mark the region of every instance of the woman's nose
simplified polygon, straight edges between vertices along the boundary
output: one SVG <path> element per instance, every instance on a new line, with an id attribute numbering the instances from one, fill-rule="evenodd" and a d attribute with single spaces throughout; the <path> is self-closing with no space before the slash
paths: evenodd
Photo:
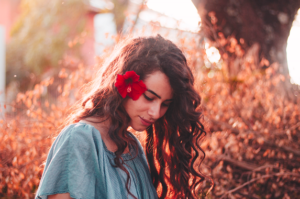
<path id="1" fill-rule="evenodd" d="M 151 105 L 148 111 L 148 115 L 149 114 L 151 118 L 156 120 L 159 119 L 160 115 L 160 104 L 158 103 L 153 103 L 155 104 Z"/>

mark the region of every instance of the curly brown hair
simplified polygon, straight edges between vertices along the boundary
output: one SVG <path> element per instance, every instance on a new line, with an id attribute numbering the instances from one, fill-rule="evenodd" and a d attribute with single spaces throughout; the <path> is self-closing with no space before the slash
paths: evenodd
<path id="1" fill-rule="evenodd" d="M 116 144 L 118 148 L 115 153 L 114 166 L 118 167 L 127 173 L 126 190 L 132 195 L 129 191 L 128 184 L 130 180 L 129 172 L 125 168 L 121 155 L 129 144 L 137 150 L 137 142 L 129 135 L 127 130 L 130 118 L 122 105 L 123 99 L 118 92 L 114 84 L 118 74 L 125 74 L 126 71 L 134 71 L 139 75 L 141 80 L 145 80 L 149 74 L 158 71 L 163 72 L 168 78 L 174 94 L 173 100 L 164 116 L 159 119 L 152 125 L 146 129 L 147 134 L 146 145 L 146 155 L 148 162 L 153 183 L 158 193 L 160 198 L 197 198 L 197 189 L 199 184 L 204 180 L 204 176 L 200 171 L 199 166 L 204 159 L 205 155 L 199 144 L 200 140 L 206 134 L 204 127 L 200 121 L 201 113 L 199 109 L 201 98 L 194 88 L 194 78 L 191 69 L 187 66 L 187 61 L 182 51 L 174 44 L 170 41 L 165 39 L 159 35 L 155 37 L 142 37 L 124 40 L 115 48 L 113 52 L 100 69 L 96 79 L 85 86 L 85 91 L 87 91 L 83 97 L 73 108 L 73 112 L 67 120 L 66 124 L 77 122 L 84 119 L 92 116 L 111 120 L 111 125 L 108 132 L 110 137 Z"/>

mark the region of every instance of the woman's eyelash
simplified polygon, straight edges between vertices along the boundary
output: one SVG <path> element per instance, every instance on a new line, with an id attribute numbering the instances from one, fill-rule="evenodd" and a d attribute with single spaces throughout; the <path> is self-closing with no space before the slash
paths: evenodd
<path id="1" fill-rule="evenodd" d="M 151 101 L 154 99 L 150 98 L 144 94 L 143 94 L 146 100 Z M 167 107 L 171 104 L 167 104 L 163 103 L 162 106 Z"/>
<path id="2" fill-rule="evenodd" d="M 149 101 L 150 101 L 154 100 L 150 98 L 144 94 L 145 99 Z"/>

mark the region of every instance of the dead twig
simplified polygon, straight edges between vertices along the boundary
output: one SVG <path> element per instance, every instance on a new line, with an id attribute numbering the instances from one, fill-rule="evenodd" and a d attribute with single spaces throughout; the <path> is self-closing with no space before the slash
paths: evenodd
<path id="1" fill-rule="evenodd" d="M 131 35 L 136 25 L 139 18 L 140 13 L 142 12 L 144 8 L 145 0 L 143 0 L 141 4 L 139 6 L 138 13 L 137 11 L 136 17 L 131 27 L 129 32 L 130 32 Z"/>
<path id="2" fill-rule="evenodd" d="M 291 175 L 297 177 L 299 177 L 300 179 L 300 174 L 292 173 L 277 173 L 275 174 L 263 175 L 263 176 L 256 178 L 253 179 L 233 189 L 229 191 L 228 191 L 224 194 L 223 195 L 220 199 L 224 198 L 225 196 L 234 192 L 246 186 L 247 185 L 252 183 L 260 179 L 269 178 L 269 177 L 278 176 Z"/>
<path id="3" fill-rule="evenodd" d="M 252 174 L 252 173 L 263 169 L 270 168 L 275 168 L 273 167 L 278 168 L 278 166 L 274 165 L 262 165 L 264 166 L 260 166 L 250 171 L 244 173 L 241 175 L 247 175 Z"/>
<path id="4" fill-rule="evenodd" d="M 294 130 L 299 127 L 300 127 L 300 122 L 298 122 L 298 123 L 287 129 L 281 130 L 277 130 L 273 133 L 279 134 L 286 133 L 286 131 L 290 130 L 290 131 Z"/>
<path id="5" fill-rule="evenodd" d="M 217 155 L 219 156 L 215 156 L 220 160 L 222 160 L 233 164 L 237 166 L 246 170 L 253 171 L 260 167 L 259 166 L 252 163 L 250 163 L 242 161 L 238 161 L 231 158 L 225 155 Z"/>

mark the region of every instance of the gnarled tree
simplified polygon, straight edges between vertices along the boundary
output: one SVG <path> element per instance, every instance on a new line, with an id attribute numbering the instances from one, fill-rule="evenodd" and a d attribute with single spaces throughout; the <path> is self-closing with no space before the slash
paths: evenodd
<path id="1" fill-rule="evenodd" d="M 249 49 L 257 49 L 258 60 L 257 61 L 261 67 L 265 67 L 277 61 L 281 66 L 280 71 L 282 74 L 287 75 L 288 73 L 286 53 L 287 40 L 290 32 L 291 27 L 298 9 L 300 8 L 300 0 L 193 0 L 194 3 L 202 20 L 201 29 L 200 33 L 211 41 L 215 43 L 223 58 L 229 60 L 229 68 L 230 73 L 238 73 L 239 68 L 237 58 L 245 56 Z M 269 62 L 260 62 L 265 59 Z M 233 48 L 239 48 L 234 50 Z"/>

